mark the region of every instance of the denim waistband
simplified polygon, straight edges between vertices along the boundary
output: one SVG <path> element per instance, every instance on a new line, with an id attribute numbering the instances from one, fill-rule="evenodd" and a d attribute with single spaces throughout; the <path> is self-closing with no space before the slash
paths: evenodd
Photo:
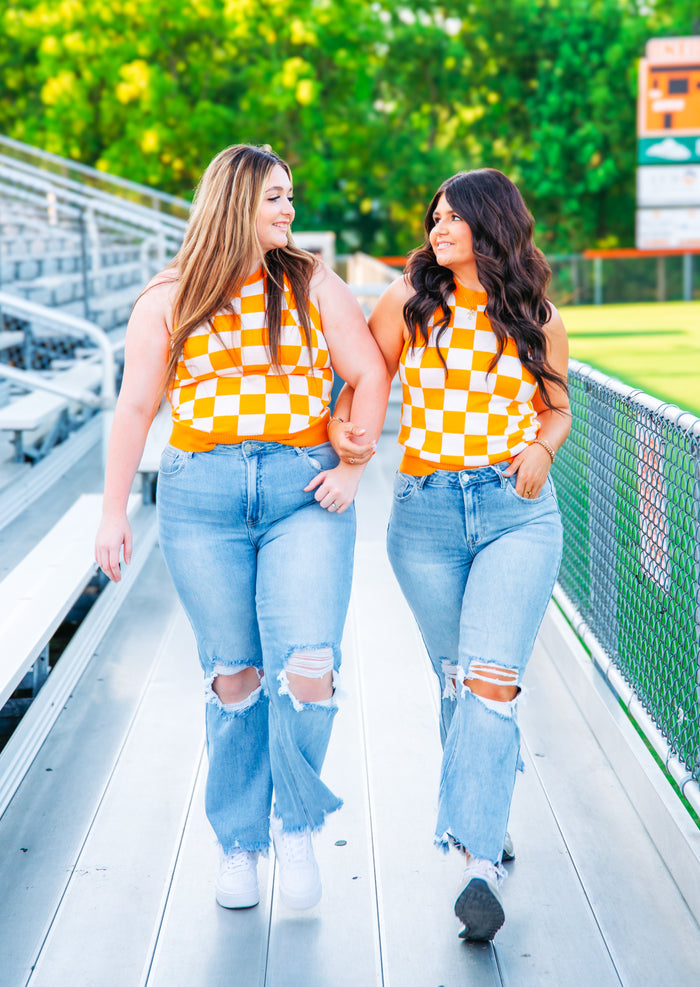
<path id="1" fill-rule="evenodd" d="M 433 486 L 453 487 L 470 485 L 498 480 L 501 485 L 508 483 L 508 478 L 503 475 L 504 471 L 510 466 L 511 461 L 507 460 L 496 464 L 455 471 L 437 470 L 428 475 L 412 478 L 420 489 L 426 485 Z"/>
<path id="2" fill-rule="evenodd" d="M 244 440 L 234 444 L 219 443 L 205 454 L 231 456 L 235 458 L 246 458 L 254 456 L 279 454 L 296 455 L 304 455 L 311 449 L 319 448 L 319 446 L 295 446 L 288 444 L 269 441 L 253 440 Z"/>

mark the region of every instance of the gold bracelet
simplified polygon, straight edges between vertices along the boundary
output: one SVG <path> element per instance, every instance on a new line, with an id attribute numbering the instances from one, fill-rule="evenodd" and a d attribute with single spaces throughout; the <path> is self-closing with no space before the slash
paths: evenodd
<path id="1" fill-rule="evenodd" d="M 331 415 L 328 420 L 328 424 L 329 426 L 331 422 L 336 421 L 341 423 L 345 423 L 345 420 L 339 417 Z"/>
<path id="2" fill-rule="evenodd" d="M 540 438 L 536 438 L 532 444 L 538 444 L 542 446 L 546 451 L 550 458 L 552 464 L 555 459 L 555 451 L 548 441 Z"/>

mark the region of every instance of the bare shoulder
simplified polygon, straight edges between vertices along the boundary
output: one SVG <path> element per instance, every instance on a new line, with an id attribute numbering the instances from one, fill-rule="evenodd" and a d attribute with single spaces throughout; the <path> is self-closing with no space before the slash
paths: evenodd
<path id="1" fill-rule="evenodd" d="M 550 311 L 550 316 L 543 328 L 546 339 L 547 357 L 549 362 L 564 378 L 567 372 L 569 351 L 569 341 L 561 315 L 553 304 L 549 301 Z"/>
<path id="2" fill-rule="evenodd" d="M 416 294 L 416 292 L 407 275 L 404 274 L 397 278 L 388 286 L 383 295 L 391 298 L 403 304 Z"/>
<path id="3" fill-rule="evenodd" d="M 547 300 L 550 310 L 550 317 L 542 328 L 550 339 L 563 338 L 567 335 L 563 320 L 558 310 L 551 301 Z"/>
<path id="4" fill-rule="evenodd" d="M 403 307 L 409 299 L 415 295 L 415 290 L 408 279 L 406 275 L 402 275 L 390 284 L 384 291 L 378 300 L 373 312 L 370 322 L 388 318 L 392 320 L 402 320 Z"/>
<path id="5" fill-rule="evenodd" d="M 145 318 L 152 320 L 160 317 L 169 330 L 171 329 L 173 305 L 178 283 L 178 273 L 172 269 L 167 269 L 155 275 L 142 290 L 134 305 L 132 317 Z"/>
<path id="6" fill-rule="evenodd" d="M 173 299 L 179 282 L 179 272 L 173 268 L 167 268 L 158 273 L 150 280 L 141 293 L 143 298 L 148 294 L 155 298 L 160 299 L 166 298 Z"/>
<path id="7" fill-rule="evenodd" d="M 324 302 L 331 301 L 336 298 L 345 297 L 352 292 L 348 285 L 324 262 L 317 259 L 309 284 L 309 289 L 312 299 Z"/>

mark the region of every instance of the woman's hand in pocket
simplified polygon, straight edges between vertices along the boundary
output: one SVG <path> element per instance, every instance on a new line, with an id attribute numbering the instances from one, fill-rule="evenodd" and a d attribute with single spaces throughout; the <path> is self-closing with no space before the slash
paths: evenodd
<path id="1" fill-rule="evenodd" d="M 319 472 L 304 489 L 307 493 L 315 489 L 314 497 L 321 507 L 333 513 L 341 514 L 351 505 L 356 494 L 364 468 L 360 465 L 351 465 L 341 462 L 336 468 Z"/>
<path id="2" fill-rule="evenodd" d="M 531 444 L 513 459 L 508 468 L 504 471 L 503 475 L 508 477 L 517 473 L 515 491 L 522 497 L 529 499 L 536 499 L 540 494 L 547 480 L 551 464 L 550 456 L 540 444 Z"/>

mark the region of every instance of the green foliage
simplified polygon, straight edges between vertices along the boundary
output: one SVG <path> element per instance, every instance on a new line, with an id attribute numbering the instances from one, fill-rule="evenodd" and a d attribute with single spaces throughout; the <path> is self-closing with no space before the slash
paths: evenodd
<path id="1" fill-rule="evenodd" d="M 457 170 L 485 166 L 499 167 L 519 183 L 538 221 L 538 241 L 549 251 L 568 252 L 602 242 L 630 244 L 633 237 L 636 63 L 649 36 L 690 32 L 693 3 L 665 0 L 643 7 L 629 0 L 413 0 L 183 0 L 176 4 L 150 0 L 12 0 L 0 15 L 0 130 L 20 140 L 176 194 L 190 195 L 205 165 L 218 150 L 234 142 L 268 143 L 291 163 L 295 176 L 298 229 L 334 229 L 342 247 L 380 253 L 406 252 L 421 241 L 424 210 L 438 184 Z"/>
<path id="2" fill-rule="evenodd" d="M 524 99 L 528 131 L 522 156 L 510 165 L 540 225 L 542 247 L 570 252 L 606 241 L 606 245 L 633 244 L 635 197 L 637 59 L 643 52 L 648 29 L 640 16 L 630 17 L 618 0 L 574 0 L 566 5 L 546 7 L 546 30 L 542 32 L 532 87 Z"/>

